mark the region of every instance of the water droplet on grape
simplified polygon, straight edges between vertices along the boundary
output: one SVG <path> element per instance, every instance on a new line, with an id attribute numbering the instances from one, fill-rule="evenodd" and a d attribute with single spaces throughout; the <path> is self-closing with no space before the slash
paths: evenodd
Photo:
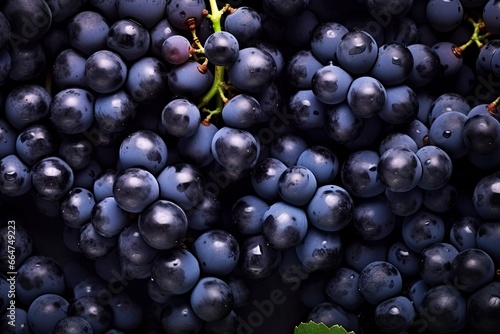
<path id="1" fill-rule="evenodd" d="M 446 138 L 450 138 L 452 133 L 451 131 L 447 130 L 443 132 L 443 137 Z"/>
<path id="2" fill-rule="evenodd" d="M 17 173 L 13 171 L 11 171 L 4 174 L 4 179 L 8 181 L 13 181 L 17 177 Z"/>
<path id="3" fill-rule="evenodd" d="M 431 159 L 427 159 L 424 164 L 427 165 L 429 165 L 431 163 Z"/>

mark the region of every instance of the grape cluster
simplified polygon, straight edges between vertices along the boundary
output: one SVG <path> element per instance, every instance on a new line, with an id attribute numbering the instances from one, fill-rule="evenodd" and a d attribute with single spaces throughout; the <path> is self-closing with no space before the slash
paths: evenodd
<path id="1" fill-rule="evenodd" d="M 309 320 L 342 326 L 357 333 L 499 333 L 500 323 L 500 50 L 500 4 L 493 0 L 293 0 L 232 1 L 198 0 L 0 0 L 0 212 L 1 221 L 0 328 L 2 333 L 291 333 L 295 325 Z M 15 310 L 10 309 L 8 276 L 15 273 Z M 15 252 L 7 232 L 6 222 L 16 221 Z M 6 261 L 15 255 L 15 267 Z M 17 326 L 10 325 L 14 313 Z"/>

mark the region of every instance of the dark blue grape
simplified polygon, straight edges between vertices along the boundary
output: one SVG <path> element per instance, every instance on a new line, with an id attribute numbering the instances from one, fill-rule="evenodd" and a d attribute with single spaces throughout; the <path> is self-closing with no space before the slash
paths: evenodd
<path id="1" fill-rule="evenodd" d="M 349 31 L 345 26 L 340 23 L 336 22 L 325 22 L 316 27 L 311 38 L 310 46 L 313 54 L 319 61 L 325 65 L 336 60 L 335 56 L 340 39 Z"/>
<path id="2" fill-rule="evenodd" d="M 148 244 L 153 247 L 160 250 L 169 249 L 176 247 L 186 235 L 188 226 L 187 218 L 185 213 L 179 206 L 172 202 L 165 200 L 157 200 L 150 205 L 147 209 L 143 211 L 139 217 L 138 222 L 139 231 L 141 235 Z"/>
<path id="3" fill-rule="evenodd" d="M 244 130 L 227 127 L 223 127 L 217 131 L 212 140 L 212 154 L 214 155 L 214 159 L 223 167 L 230 170 L 246 170 L 254 167 L 259 155 L 260 147 L 255 137 L 249 132 Z"/>
<path id="4" fill-rule="evenodd" d="M 340 265 L 342 260 L 342 253 L 343 245 L 340 236 L 337 232 L 329 232 L 318 229 L 310 225 L 305 236 L 302 240 L 295 248 L 299 259 L 304 268 L 309 272 L 328 270 L 334 269 Z"/>
<path id="5" fill-rule="evenodd" d="M 195 133 L 188 137 L 180 137 L 178 143 L 178 153 L 183 160 L 196 166 L 201 167 L 207 165 L 215 159 L 211 151 L 211 144 L 214 136 L 219 129 L 212 123 L 206 124 L 202 121 L 199 125 Z"/>
<path id="6" fill-rule="evenodd" d="M 244 94 L 239 94 L 228 100 L 222 109 L 222 119 L 227 126 L 241 129 L 248 128 L 267 119 L 268 117 L 262 110 L 258 101 L 252 95 Z"/>
<path id="7" fill-rule="evenodd" d="M 112 312 L 113 323 L 113 327 L 128 332 L 138 330 L 142 323 L 144 317 L 143 310 L 136 300 L 132 298 L 129 294 L 121 292 L 112 296 L 110 301 L 110 305 Z"/>
<path id="8" fill-rule="evenodd" d="M 367 302 L 374 304 L 378 304 L 383 301 L 400 294 L 402 289 L 402 278 L 397 268 L 389 262 L 383 261 L 374 261 L 366 266 L 360 273 L 359 278 L 359 290 Z"/>
<path id="9" fill-rule="evenodd" d="M 127 212 L 140 212 L 147 206 L 155 201 L 159 197 L 160 193 L 159 185 L 153 174 L 142 168 L 131 167 L 126 169 L 117 175 L 113 188 L 113 194 L 118 205 Z"/>
<path id="10" fill-rule="evenodd" d="M 428 124 L 431 125 L 436 119 L 438 117 L 444 113 L 451 111 L 459 112 L 467 116 L 471 108 L 466 99 L 462 96 L 456 93 L 446 93 L 438 96 L 432 103 L 428 118 Z"/>
<path id="11" fill-rule="evenodd" d="M 497 266 L 500 262 L 500 252 L 497 246 L 500 239 L 500 229 L 497 223 L 489 222 L 483 222 L 479 227 L 476 236 L 477 248 L 478 248 L 488 253 L 488 255 L 492 258 Z"/>
<path id="12" fill-rule="evenodd" d="M 160 317 L 160 322 L 161 328 L 166 333 L 198 333 L 202 330 L 204 321 L 199 318 L 193 310 L 188 296 L 178 296 L 168 300 L 161 310 Z"/>
<path id="13" fill-rule="evenodd" d="M 125 83 L 127 76 L 127 67 L 119 55 L 114 52 L 107 50 L 99 50 L 88 57 L 85 64 L 85 77 L 87 85 L 96 92 L 101 93 L 110 93 L 119 90 Z"/>
<path id="14" fill-rule="evenodd" d="M 17 155 L 9 155 L 0 159 L 0 193 L 9 196 L 20 196 L 28 192 L 31 188 L 31 181 L 30 168 L 19 159 Z"/>
<path id="15" fill-rule="evenodd" d="M 337 304 L 347 310 L 351 310 L 353 311 L 357 309 L 364 303 L 364 299 L 358 288 L 359 276 L 358 272 L 348 267 L 341 267 L 334 270 L 330 275 L 326 283 L 325 292 L 329 300 Z"/>
<path id="16" fill-rule="evenodd" d="M 347 244 L 345 251 L 345 257 L 347 265 L 355 270 L 359 272 L 365 267 L 369 264 L 375 261 L 386 261 L 387 258 L 388 246 L 384 239 L 375 241 L 361 240 L 355 240 Z"/>
<path id="17" fill-rule="evenodd" d="M 295 206 L 301 206 L 307 204 L 314 194 L 316 192 L 317 184 L 314 174 L 308 169 L 302 166 L 290 166 L 280 175 L 278 182 L 278 192 L 283 200 Z"/>
<path id="18" fill-rule="evenodd" d="M 109 254 L 115 249 L 117 242 L 117 237 L 105 237 L 98 233 L 91 222 L 89 222 L 82 226 L 78 238 L 78 245 L 82 253 L 87 257 L 91 259 L 96 259 L 104 257 Z"/>
<path id="19" fill-rule="evenodd" d="M 347 93 L 347 102 L 354 114 L 359 117 L 364 118 L 369 118 L 376 115 L 381 110 L 385 103 L 387 98 L 386 90 L 380 81 L 374 78 L 366 76 L 355 78 L 352 82 Z"/>
<path id="20" fill-rule="evenodd" d="M 151 39 L 150 46 L 150 51 L 152 55 L 160 59 L 162 55 L 162 46 L 164 42 L 168 37 L 173 36 L 180 35 L 178 30 L 167 20 L 169 19 L 164 18 L 158 22 L 155 26 L 149 29 L 150 39 Z"/>
<path id="21" fill-rule="evenodd" d="M 467 304 L 467 318 L 470 325 L 478 332 L 486 334 L 492 334 L 496 332 L 500 325 L 500 320 L 498 316 L 499 309 L 498 296 L 498 292 L 500 288 L 500 282 L 492 282 L 478 290 L 469 297 Z"/>
<path id="22" fill-rule="evenodd" d="M 85 168 L 89 166 L 92 161 L 91 157 L 94 150 L 91 142 L 82 136 L 68 136 L 63 138 L 59 146 L 59 150 L 58 152 L 61 158 L 63 158 L 68 164 L 71 167 L 75 170 L 80 170 Z"/>
<path id="23" fill-rule="evenodd" d="M 452 175 L 452 161 L 446 152 L 436 146 L 428 145 L 419 149 L 416 154 L 420 161 L 422 166 L 422 177 L 417 185 L 421 188 L 428 190 L 435 190 L 442 187 L 449 181 Z"/>
<path id="24" fill-rule="evenodd" d="M 451 226 L 449 238 L 450 238 L 450 243 L 455 246 L 457 250 L 462 251 L 471 248 L 477 248 L 476 236 L 479 225 L 482 221 L 476 217 L 462 217 Z"/>
<path id="25" fill-rule="evenodd" d="M 378 304 L 375 310 L 375 321 L 378 329 L 385 333 L 400 333 L 406 331 L 411 327 L 416 316 L 416 312 L 412 303 L 406 296 L 396 296 Z"/>
<path id="26" fill-rule="evenodd" d="M 66 225 L 70 227 L 77 228 L 81 227 L 90 220 L 92 211 L 96 202 L 93 193 L 87 189 L 75 187 L 71 190 L 62 202 L 60 207 L 61 217 Z"/>
<path id="27" fill-rule="evenodd" d="M 25 127 L 19 134 L 16 141 L 16 151 L 17 155 L 22 161 L 31 166 L 37 162 L 42 158 L 56 154 L 58 141 L 52 128 L 42 124 L 36 124 Z"/>
<path id="28" fill-rule="evenodd" d="M 362 238 L 368 240 L 380 240 L 388 236 L 394 229 L 396 225 L 396 216 L 388 207 L 384 198 L 380 197 L 374 197 L 358 204 L 354 206 L 352 220 L 354 226 Z"/>
<path id="29" fill-rule="evenodd" d="M 324 66 L 321 62 L 319 62 L 309 50 L 301 50 L 292 55 L 288 61 L 286 65 L 286 75 L 290 85 L 294 88 L 299 89 L 312 89 L 312 78 L 315 73 Z"/>
<path id="30" fill-rule="evenodd" d="M 452 263 L 459 252 L 455 247 L 448 243 L 438 242 L 424 248 L 420 254 L 419 273 L 421 278 L 428 284 L 432 286 L 445 283 L 451 280 L 452 276 Z"/>
<path id="31" fill-rule="evenodd" d="M 270 153 L 270 157 L 280 160 L 283 163 L 288 167 L 295 165 L 300 155 L 304 150 L 308 148 L 306 141 L 299 135 L 295 133 L 289 132 L 285 132 L 275 137 L 271 144 Z"/>
<path id="32" fill-rule="evenodd" d="M 78 170 L 75 170 L 74 179 L 74 187 L 79 187 L 87 189 L 91 189 L 94 182 L 97 177 L 102 171 L 102 169 L 100 165 L 97 161 L 90 159 L 88 164 L 84 167 Z"/>
<path id="33" fill-rule="evenodd" d="M 166 8 L 166 14 L 168 19 L 173 26 L 178 29 L 182 30 L 186 30 L 190 29 L 190 24 L 199 25 L 202 19 L 202 12 L 205 8 L 205 2 L 201 0 L 172 0 L 168 2 Z M 189 19 L 194 19 L 194 23 L 187 21 Z"/>
<path id="34" fill-rule="evenodd" d="M 86 88 L 88 87 L 85 76 L 85 65 L 87 58 L 75 49 L 71 48 L 62 51 L 57 56 L 53 64 L 52 71 L 52 77 L 56 85 L 62 89 L 74 87 L 82 88 Z"/>
<path id="35" fill-rule="evenodd" d="M 6 97 L 4 106 L 5 110 L 5 117 L 14 128 L 21 129 L 42 119 L 49 114 L 49 106 L 52 98 L 48 91 L 42 86 L 31 84 L 25 84 L 17 87 L 11 90 Z"/>
<path id="36" fill-rule="evenodd" d="M 424 190 L 424 198 L 423 205 L 428 209 L 434 212 L 439 213 L 444 213 L 453 208 L 455 204 L 456 200 L 458 196 L 458 190 L 456 186 L 450 183 L 448 183 L 434 190 Z"/>
<path id="37" fill-rule="evenodd" d="M 234 275 L 227 277 L 225 281 L 230 287 L 233 294 L 234 300 L 234 308 L 239 308 L 247 304 L 250 299 L 251 299 L 252 295 L 251 287 L 249 283 L 245 278 L 245 277 L 238 274 Z"/>
<path id="38" fill-rule="evenodd" d="M 346 190 L 351 194 L 358 197 L 370 197 L 383 193 L 385 188 L 378 176 L 378 170 L 379 156 L 376 151 L 368 150 L 359 150 L 350 154 L 342 164 L 341 173 L 341 179 Z"/>
<path id="39" fill-rule="evenodd" d="M 166 4 L 167 0 L 158 0 L 160 1 L 148 0 L 144 1 L 130 0 L 122 1 L 124 0 L 117 0 L 116 4 L 118 11 L 119 18 L 130 17 L 138 21 L 142 24 L 147 28 L 151 28 L 161 20 L 164 16 L 165 10 L 167 6 Z"/>
<path id="40" fill-rule="evenodd" d="M 412 301 L 414 308 L 418 311 L 421 307 L 424 296 L 431 287 L 421 279 L 419 279 L 410 283 L 408 287 L 408 298 Z"/>
<path id="41" fill-rule="evenodd" d="M 269 205 L 259 197 L 252 195 L 246 195 L 241 197 L 235 201 L 231 209 L 231 213 L 232 221 L 238 233 L 248 235 L 260 233 L 262 232 L 262 226 L 264 214 L 269 209 Z"/>
<path id="42" fill-rule="evenodd" d="M 234 302 L 234 298 L 230 287 L 221 279 L 213 277 L 204 277 L 196 284 L 191 293 L 190 300 L 191 306 L 195 314 L 201 319 L 208 322 L 220 320 L 226 317 L 232 310 Z"/>
<path id="43" fill-rule="evenodd" d="M 118 236 L 124 228 L 126 228 L 129 224 L 129 218 L 127 212 L 119 206 L 114 197 L 106 197 L 96 203 L 92 210 L 89 218 L 96 232 L 105 237 L 111 237 Z M 81 227 L 79 226 L 71 226 L 74 227 Z"/>
<path id="44" fill-rule="evenodd" d="M 468 293 L 472 293 L 491 282 L 495 275 L 495 266 L 493 261 L 487 253 L 479 249 L 471 248 L 462 251 L 458 253 L 452 263 L 451 271 L 452 281 L 455 287 L 460 290 Z"/>
<path id="45" fill-rule="evenodd" d="M 392 124 L 404 124 L 414 120 L 418 114 L 419 106 L 419 100 L 414 90 L 406 85 L 402 84 L 386 88 L 387 97 L 385 103 L 382 108 L 378 113 L 378 116 L 387 123 Z"/>
<path id="46" fill-rule="evenodd" d="M 159 288 L 168 293 L 178 295 L 183 294 L 191 290 L 197 283 L 200 277 L 200 268 L 199 263 L 194 255 L 189 251 L 181 249 L 172 249 L 159 255 L 154 261 L 151 270 L 151 279 L 157 284 Z"/>
<path id="47" fill-rule="evenodd" d="M 29 307 L 27 320 L 31 330 L 35 333 L 42 333 L 53 332 L 58 322 L 66 318 L 69 306 L 69 302 L 61 296 L 56 294 L 47 293 L 36 298 Z"/>
<path id="48" fill-rule="evenodd" d="M 442 114 L 436 118 L 430 127 L 429 134 L 430 143 L 444 150 L 448 154 L 451 159 L 459 158 L 467 154 L 468 150 L 467 146 L 465 145 L 463 133 L 465 123 L 469 117 L 458 111 L 450 111 Z"/>
<path id="49" fill-rule="evenodd" d="M 207 332 L 207 334 L 214 334 L 221 333 L 232 334 L 236 334 L 238 329 L 239 323 L 238 317 L 234 311 L 231 311 L 228 316 L 227 316 L 222 319 L 215 321 L 210 322 L 206 322 L 204 328 Z"/>
<path id="50" fill-rule="evenodd" d="M 422 168 L 421 163 L 416 154 L 411 150 L 401 147 L 395 147 L 384 152 L 380 157 L 377 167 L 377 173 L 382 184 L 388 189 L 397 192 L 403 192 L 408 191 L 417 186 L 420 181 L 422 174 Z"/>
<path id="51" fill-rule="evenodd" d="M 406 148 L 416 153 L 418 152 L 418 147 L 414 140 L 409 136 L 403 133 L 398 132 L 394 132 L 386 135 L 381 141 L 379 145 L 379 154 L 381 155 L 389 149 L 399 146 Z"/>
<path id="52" fill-rule="evenodd" d="M 9 72 L 9 76 L 12 80 L 19 81 L 26 81 L 33 80 L 40 76 L 48 61 L 47 61 L 44 50 L 39 41 L 35 41 L 31 42 L 21 43 L 10 51 L 11 61 L 11 67 Z"/>
<path id="53" fill-rule="evenodd" d="M 113 320 L 113 314 L 111 308 L 108 304 L 102 302 L 98 299 L 94 297 L 87 296 L 83 296 L 75 300 L 70 306 L 68 312 L 68 316 L 77 316 L 82 318 L 86 320 L 91 326 L 95 334 L 103 333 L 110 328 Z"/>
<path id="54" fill-rule="evenodd" d="M 325 185 L 330 183 L 334 180 L 338 173 L 340 168 L 340 163 L 335 153 L 326 147 L 322 146 L 312 146 L 303 151 L 297 160 L 297 165 L 308 168 L 314 175 L 318 184 L 321 185 Z"/>
<path id="55" fill-rule="evenodd" d="M 175 66 L 168 72 L 168 86 L 173 93 L 182 97 L 189 98 L 197 98 L 204 94 L 210 87 L 213 81 L 213 75 L 210 69 L 205 70 L 201 68 L 199 63 L 193 60 L 189 60 L 181 64 Z"/>
<path id="56" fill-rule="evenodd" d="M 364 127 L 364 119 L 356 115 L 352 110 L 346 102 L 327 106 L 324 125 L 327 135 L 336 142 L 342 144 L 346 142 L 354 140 L 360 137 Z"/>
<path id="57" fill-rule="evenodd" d="M 82 11 L 71 18 L 67 25 L 68 37 L 70 45 L 87 56 L 106 47 L 106 38 L 109 31 L 109 26 L 106 19 L 100 14 L 94 11 Z"/>
<path id="58" fill-rule="evenodd" d="M 395 242 L 389 249 L 387 255 L 387 261 L 394 265 L 398 270 L 403 278 L 407 278 L 412 277 L 418 275 L 419 263 L 419 254 L 415 252 L 410 249 L 402 242 Z"/>
<path id="59" fill-rule="evenodd" d="M 150 45 L 150 40 L 149 31 L 143 26 L 129 19 L 117 20 L 110 28 L 106 40 L 106 44 L 109 49 L 117 53 L 128 61 L 137 59 L 145 55 L 149 49 Z"/>
<path id="60" fill-rule="evenodd" d="M 342 68 L 351 73 L 358 75 L 366 73 L 371 69 L 377 60 L 378 52 L 378 48 L 377 43 L 371 35 L 363 31 L 359 30 L 357 31 L 350 31 L 343 35 L 337 47 L 336 56 L 338 62 Z"/>
<path id="61" fill-rule="evenodd" d="M 254 191 L 261 197 L 268 200 L 275 200 L 279 198 L 278 182 L 281 175 L 287 168 L 285 164 L 278 159 L 269 157 L 264 159 L 257 164 L 252 171 L 251 180 Z"/>
<path id="62" fill-rule="evenodd" d="M 500 123 L 491 116 L 479 114 L 474 116 L 469 116 L 464 125 L 463 130 L 463 134 L 464 142 L 470 152 L 482 155 L 491 153 L 500 146 Z"/>
<path id="63" fill-rule="evenodd" d="M 250 93 L 256 93 L 261 92 L 271 85 L 277 75 L 277 68 L 274 59 L 270 54 L 255 47 L 248 47 L 239 50 L 238 57 L 227 69 L 229 79 L 233 85 L 237 88 Z"/>
<path id="64" fill-rule="evenodd" d="M 113 192 L 112 188 L 118 173 L 116 170 L 108 170 L 99 175 L 95 181 L 93 187 L 93 193 L 96 201 L 104 200 L 104 198 L 113 196 Z"/>
<path id="65" fill-rule="evenodd" d="M 249 45 L 259 37 L 262 30 L 261 18 L 256 10 L 247 6 L 238 7 L 227 16 L 224 21 L 224 30 L 233 35 L 241 45 Z"/>
<path id="66" fill-rule="evenodd" d="M 418 311 L 419 315 L 427 322 L 427 329 L 435 333 L 458 332 L 466 326 L 467 322 L 467 299 L 452 285 L 439 285 L 430 288 L 424 296 Z"/>
<path id="67" fill-rule="evenodd" d="M 230 273 L 237 266 L 240 255 L 240 251 L 238 242 L 234 236 L 223 230 L 214 229 L 203 233 L 195 240 L 192 246 L 192 251 L 198 260 L 202 272 L 207 275 L 224 276 Z"/>
<path id="68" fill-rule="evenodd" d="M 351 220 L 353 216 L 354 203 L 348 192 L 342 187 L 335 185 L 326 185 L 318 188 L 307 206 L 307 216 L 310 222 L 319 229 L 326 231 L 338 231 L 344 228 Z"/>
<path id="69" fill-rule="evenodd" d="M 264 51 L 269 53 L 273 58 L 275 60 L 278 76 L 282 71 L 286 64 L 285 62 L 284 55 L 281 49 L 277 46 L 273 44 L 266 40 L 258 40 L 255 42 L 255 46 L 260 49 Z M 273 83 L 271 86 L 275 85 Z"/>
<path id="70" fill-rule="evenodd" d="M 384 85 L 388 86 L 401 84 L 409 77 L 413 67 L 413 63 L 414 63 L 412 54 L 406 46 L 398 43 L 388 43 L 379 47 L 377 59 L 370 73 L 374 78 L 378 80 Z"/>
<path id="71" fill-rule="evenodd" d="M 405 243 L 410 249 L 416 252 L 420 252 L 425 248 L 431 245 L 444 240 L 445 230 L 444 222 L 442 218 L 436 214 L 424 209 L 420 209 L 415 213 L 404 218 L 402 226 L 402 236 Z"/>
<path id="72" fill-rule="evenodd" d="M 168 154 L 167 146 L 162 138 L 157 133 L 147 130 L 140 130 L 130 134 L 130 135 L 121 142 L 119 153 L 119 159 L 120 167 L 124 169 L 139 166 L 144 168 L 155 175 L 159 173 L 166 165 Z"/>
<path id="73" fill-rule="evenodd" d="M 167 86 L 167 81 L 168 73 L 164 64 L 158 59 L 154 57 L 142 57 L 133 64 L 129 66 L 127 79 L 125 85 L 126 88 L 131 96 L 136 102 L 143 103 L 149 103 L 165 93 Z"/>
<path id="74" fill-rule="evenodd" d="M 107 132 L 119 132 L 124 130 L 131 125 L 135 118 L 137 107 L 136 103 L 128 93 L 125 90 L 121 89 L 113 93 L 105 94 L 99 94 L 95 100 L 94 108 L 95 120 L 100 130 Z"/>
<path id="75" fill-rule="evenodd" d="M 426 10 L 426 16 L 431 27 L 436 30 L 440 32 L 448 32 L 453 30 L 458 27 L 462 20 L 464 15 L 463 7 L 460 0 L 430 0 L 427 5 Z"/>
<path id="76" fill-rule="evenodd" d="M 282 250 L 296 246 L 305 237 L 308 227 L 308 223 L 306 215 L 302 209 L 283 202 L 277 202 L 269 207 L 262 217 L 262 231 L 268 242 L 271 247 Z"/>
<path id="77" fill-rule="evenodd" d="M 397 192 L 387 189 L 384 191 L 384 195 L 386 202 L 389 207 L 391 211 L 399 216 L 408 216 L 415 213 L 422 207 L 424 198 L 424 193 L 422 189 L 418 187 L 415 187 L 410 190 L 405 192 Z"/>
<path id="78" fill-rule="evenodd" d="M 46 294 L 54 294 L 63 295 L 66 287 L 64 276 L 62 269 L 58 262 L 53 258 L 41 255 L 35 255 L 26 259 L 18 269 L 16 277 L 16 297 L 19 298 L 20 302 L 26 305 L 30 305 L 37 297 Z"/>
<path id="79" fill-rule="evenodd" d="M 73 185 L 74 177 L 73 171 L 66 162 L 59 158 L 54 156 L 41 159 L 32 167 L 31 174 L 31 180 L 33 188 L 40 197 L 47 200 L 57 200 L 66 195 Z"/>
<path id="80" fill-rule="evenodd" d="M 289 45 L 295 49 L 304 49 L 309 47 L 311 38 L 315 28 L 319 23 L 318 19 L 315 13 L 307 9 L 301 11 L 291 20 L 285 20 L 285 29 L 288 33 L 284 35 L 285 40 Z"/>
<path id="81" fill-rule="evenodd" d="M 420 120 L 419 119 L 415 119 L 408 124 L 405 133 L 412 138 L 417 145 L 418 148 L 421 148 L 426 145 L 429 144 L 429 130 L 426 124 Z"/>
<path id="82" fill-rule="evenodd" d="M 200 125 L 200 110 L 193 103 L 186 99 L 180 98 L 179 99 L 175 99 L 169 102 L 164 108 L 161 115 L 161 124 L 164 130 L 169 134 L 176 137 L 188 137 L 194 135 Z"/>
<path id="83" fill-rule="evenodd" d="M 212 228 L 216 226 L 220 223 L 222 210 L 221 209 L 221 202 L 215 193 L 214 193 L 208 189 L 210 188 L 206 186 L 204 195 L 200 201 L 196 206 L 192 208 L 187 210 L 186 213 L 188 220 L 188 225 L 191 229 L 204 231 Z"/>
<path id="84" fill-rule="evenodd" d="M 384 39 L 386 43 L 399 43 L 406 46 L 413 44 L 418 42 L 419 38 L 419 32 L 417 24 L 411 17 L 403 17 L 395 18 L 390 21 L 388 25 L 384 27 Z"/>
<path id="85" fill-rule="evenodd" d="M 451 76 L 457 73 L 463 64 L 463 59 L 460 53 L 456 52 L 461 52 L 459 48 L 454 43 L 442 41 L 431 46 L 438 56 L 442 67 L 443 75 L 447 77 Z"/>
<path id="86" fill-rule="evenodd" d="M 195 207 L 200 203 L 204 195 L 205 182 L 201 171 L 193 165 L 185 163 L 178 163 L 171 165 L 169 165 L 158 175 L 157 179 L 160 186 L 160 194 L 163 199 L 171 200 L 185 210 Z"/>
<path id="87" fill-rule="evenodd" d="M 130 264 L 140 265 L 151 263 L 159 252 L 158 250 L 150 246 L 143 238 L 139 230 L 137 223 L 132 223 L 121 232 L 118 239 L 118 251 L 120 258 Z"/>
<path id="88" fill-rule="evenodd" d="M 78 88 L 70 88 L 58 92 L 53 98 L 50 105 L 50 118 L 55 128 L 62 133 L 71 134 L 77 134 L 89 129 L 94 119 L 94 96 L 86 90 Z"/>
<path id="89" fill-rule="evenodd" d="M 413 88 L 422 87 L 430 83 L 434 79 L 438 77 L 441 73 L 441 66 L 438 55 L 436 53 L 430 46 L 424 44 L 416 43 L 408 46 L 414 60 L 413 68 L 408 79 L 407 78 L 406 84 Z"/>
<path id="90" fill-rule="evenodd" d="M 318 96 L 311 90 L 300 90 L 291 96 L 288 105 L 288 112 L 290 113 L 291 121 L 295 128 L 308 131 L 309 130 L 317 129 L 323 126 L 325 119 L 325 109 L 326 105 L 318 99 Z"/>
<path id="91" fill-rule="evenodd" d="M 188 39 L 181 35 L 172 35 L 165 39 L 161 47 L 161 54 L 163 58 L 169 63 L 173 65 L 179 65 L 184 63 L 190 59 L 191 55 L 191 45 Z"/>
<path id="92" fill-rule="evenodd" d="M 241 257 L 239 268 L 245 276 L 251 279 L 260 279 L 268 277 L 277 271 L 280 264 L 282 256 L 282 251 L 271 247 L 265 238 L 262 234 L 256 234 L 258 235 L 249 236 L 241 241 L 240 246 L 240 259 Z"/>
<path id="93" fill-rule="evenodd" d="M 209 60 L 209 61 L 215 65 L 222 66 L 230 66 L 238 57 L 238 53 L 240 48 L 238 40 L 235 35 L 228 31 L 220 31 L 212 34 L 205 40 L 204 47 L 205 55 Z M 226 19 L 226 24 L 229 19 Z M 241 7 L 237 9 L 242 9 Z"/>
<path id="94" fill-rule="evenodd" d="M 346 72 L 343 68 L 330 64 L 318 69 L 314 74 L 312 78 L 312 90 L 317 98 L 322 102 L 328 104 L 336 104 L 345 101 L 347 97 L 347 93 L 353 79 L 350 74 Z"/>
<path id="95" fill-rule="evenodd" d="M 347 330 L 351 330 L 349 318 L 345 310 L 340 306 L 334 303 L 330 302 L 326 302 L 315 305 L 317 306 L 313 307 L 308 316 L 308 321 L 312 321 L 318 323 L 322 323 L 329 327 L 336 325 L 341 326 Z"/>
<path id="96" fill-rule="evenodd" d="M 92 328 L 88 321 L 80 317 L 76 316 L 67 316 L 59 321 L 55 326 L 52 333 L 57 334 L 68 334 L 93 333 Z"/>

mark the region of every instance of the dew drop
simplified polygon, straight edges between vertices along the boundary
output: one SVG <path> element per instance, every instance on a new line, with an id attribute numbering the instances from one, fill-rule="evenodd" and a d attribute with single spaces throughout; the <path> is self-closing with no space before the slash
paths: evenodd
<path id="1" fill-rule="evenodd" d="M 8 181 L 12 181 L 16 179 L 17 175 L 17 173 L 13 171 L 11 171 L 4 174 L 4 179 Z"/>
<path id="2" fill-rule="evenodd" d="M 425 165 L 429 165 L 431 163 L 431 159 L 427 159 L 424 163 Z"/>
<path id="3" fill-rule="evenodd" d="M 443 132 L 443 137 L 446 138 L 450 138 L 452 133 L 451 131 L 447 130 Z"/>

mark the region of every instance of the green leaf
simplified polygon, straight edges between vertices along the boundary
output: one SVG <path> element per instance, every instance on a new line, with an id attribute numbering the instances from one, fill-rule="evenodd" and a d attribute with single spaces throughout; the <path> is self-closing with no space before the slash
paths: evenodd
<path id="1" fill-rule="evenodd" d="M 311 321 L 308 323 L 302 323 L 295 327 L 294 334 L 356 334 L 353 332 L 347 332 L 342 326 L 336 325 L 331 327 L 327 327 L 324 323 L 316 323 Z"/>

